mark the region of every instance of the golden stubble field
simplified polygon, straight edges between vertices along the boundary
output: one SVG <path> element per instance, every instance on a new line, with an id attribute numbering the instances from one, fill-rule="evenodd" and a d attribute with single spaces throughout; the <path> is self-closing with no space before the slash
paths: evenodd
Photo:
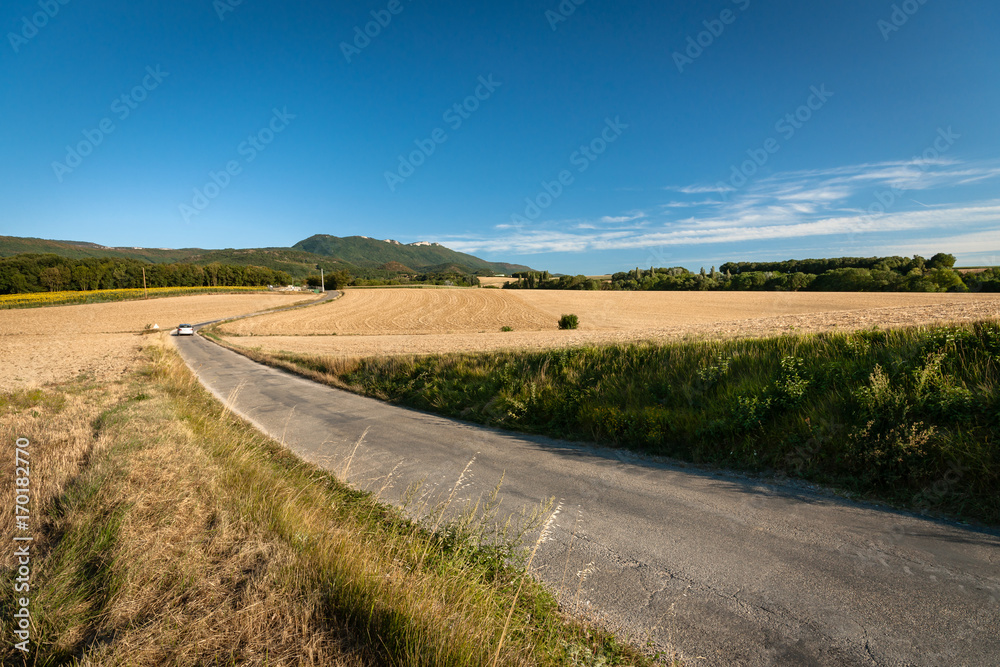
<path id="1" fill-rule="evenodd" d="M 480 277 L 479 279 L 482 287 L 496 287 L 500 288 L 504 285 L 511 282 L 518 282 L 518 280 L 510 277 Z"/>
<path id="2" fill-rule="evenodd" d="M 83 374 L 100 381 L 117 379 L 139 359 L 139 351 L 147 338 L 140 333 L 147 325 L 158 324 L 162 330 L 170 330 L 182 322 L 197 323 L 265 310 L 307 300 L 300 294 L 261 293 L 263 294 L 201 295 L 121 302 L 6 310 L 0 310 L 0 383 L 6 391 L 72 379 Z"/>
<path id="3" fill-rule="evenodd" d="M 763 336 L 791 332 L 811 332 L 975 320 L 1000 317 L 1000 295 L 972 294 L 718 292 L 600 292 L 471 289 L 349 289 L 341 299 L 312 308 L 255 317 L 226 324 L 220 330 L 233 344 L 265 350 L 352 356 L 387 354 L 419 354 L 502 349 L 539 349 L 601 343 Z M 566 312 L 580 316 L 580 328 L 575 331 L 559 331 L 556 322 Z M 499 332 L 504 325 L 513 328 L 513 332 Z"/>

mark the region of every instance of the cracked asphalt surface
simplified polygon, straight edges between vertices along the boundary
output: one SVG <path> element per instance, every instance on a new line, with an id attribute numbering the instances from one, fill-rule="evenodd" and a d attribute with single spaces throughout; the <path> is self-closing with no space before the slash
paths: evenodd
<path id="1" fill-rule="evenodd" d="M 422 482 L 424 491 L 446 496 L 474 455 L 459 496 L 470 501 L 488 493 L 503 478 L 501 508 L 506 514 L 553 498 L 562 506 L 551 540 L 540 548 L 533 570 L 557 592 L 566 607 L 601 620 L 639 643 L 674 649 L 697 665 L 1000 665 L 1000 532 L 968 528 L 850 502 L 803 488 L 647 460 L 628 453 L 503 432 L 410 410 L 341 391 L 267 367 L 198 337 L 174 339 L 179 352 L 207 388 L 236 411 L 307 460 L 341 474 L 349 460 L 348 481 L 399 503 L 409 485 Z"/>

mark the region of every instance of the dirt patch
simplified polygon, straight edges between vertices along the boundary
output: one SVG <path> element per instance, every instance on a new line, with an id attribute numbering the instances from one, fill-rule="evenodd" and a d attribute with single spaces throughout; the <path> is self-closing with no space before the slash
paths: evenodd
<path id="1" fill-rule="evenodd" d="M 79 378 L 103 382 L 121 379 L 133 365 L 146 338 L 133 334 L 55 334 L 47 336 L 0 336 L 0 358 L 3 362 L 0 372 L 0 383 L 9 388 L 37 386 Z"/>

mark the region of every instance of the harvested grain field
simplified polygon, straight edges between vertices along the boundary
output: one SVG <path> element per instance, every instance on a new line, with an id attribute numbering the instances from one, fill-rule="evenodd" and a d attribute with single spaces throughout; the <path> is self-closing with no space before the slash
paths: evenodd
<path id="1" fill-rule="evenodd" d="M 303 295 L 292 296 L 274 293 L 184 296 L 148 300 L 11 310 L 0 310 L 0 383 L 9 390 L 67 380 L 83 375 L 101 381 L 119 378 L 136 362 L 145 339 L 140 333 L 148 325 L 157 324 L 167 331 L 182 322 L 199 323 L 301 302 Z"/>
<path id="2" fill-rule="evenodd" d="M 479 279 L 481 287 L 501 287 L 506 284 L 512 282 L 518 282 L 518 279 L 507 277 L 480 277 Z"/>
<path id="3" fill-rule="evenodd" d="M 310 309 L 265 315 L 224 325 L 221 332 L 233 335 L 229 343 L 269 351 L 283 351 L 353 357 L 387 354 L 422 354 L 501 349 L 537 349 L 609 343 L 765 336 L 791 332 L 815 332 L 1000 318 L 1000 295 L 863 293 L 685 292 L 593 292 L 468 290 L 349 290 L 341 300 Z M 576 313 L 582 320 L 579 331 L 557 331 L 556 321 L 562 313 Z M 511 326 L 515 331 L 500 333 L 501 326 Z"/>
<path id="4" fill-rule="evenodd" d="M 242 320 L 225 325 L 222 330 L 227 333 L 242 335 L 346 335 L 464 333 L 484 331 L 499 331 L 504 325 L 520 330 L 541 330 L 555 327 L 555 322 L 548 312 L 533 307 L 512 290 L 460 289 L 348 289 L 342 298 L 321 306 Z"/>
<path id="5" fill-rule="evenodd" d="M 343 298 L 320 307 L 264 315 L 223 325 L 222 332 L 237 335 L 387 335 L 497 332 L 506 325 L 517 331 L 556 331 L 558 318 L 565 313 L 577 314 L 583 331 L 629 331 L 687 326 L 747 319 L 905 307 L 932 307 L 984 301 L 1000 303 L 1000 295 L 880 293 L 700 292 L 611 292 L 457 289 L 348 289 Z"/>

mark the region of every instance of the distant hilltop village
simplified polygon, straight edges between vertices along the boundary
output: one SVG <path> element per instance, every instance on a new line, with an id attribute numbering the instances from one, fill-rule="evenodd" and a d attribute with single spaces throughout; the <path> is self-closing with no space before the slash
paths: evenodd
<path id="1" fill-rule="evenodd" d="M 381 241 L 387 243 L 396 245 L 419 246 L 429 246 L 444 247 L 440 244 L 435 242 L 431 242 L 421 241 L 408 244 L 403 244 L 395 240 L 389 239 L 384 240 L 376 239 L 370 237 L 364 236 L 360 236 L 360 238 L 371 240 Z"/>

